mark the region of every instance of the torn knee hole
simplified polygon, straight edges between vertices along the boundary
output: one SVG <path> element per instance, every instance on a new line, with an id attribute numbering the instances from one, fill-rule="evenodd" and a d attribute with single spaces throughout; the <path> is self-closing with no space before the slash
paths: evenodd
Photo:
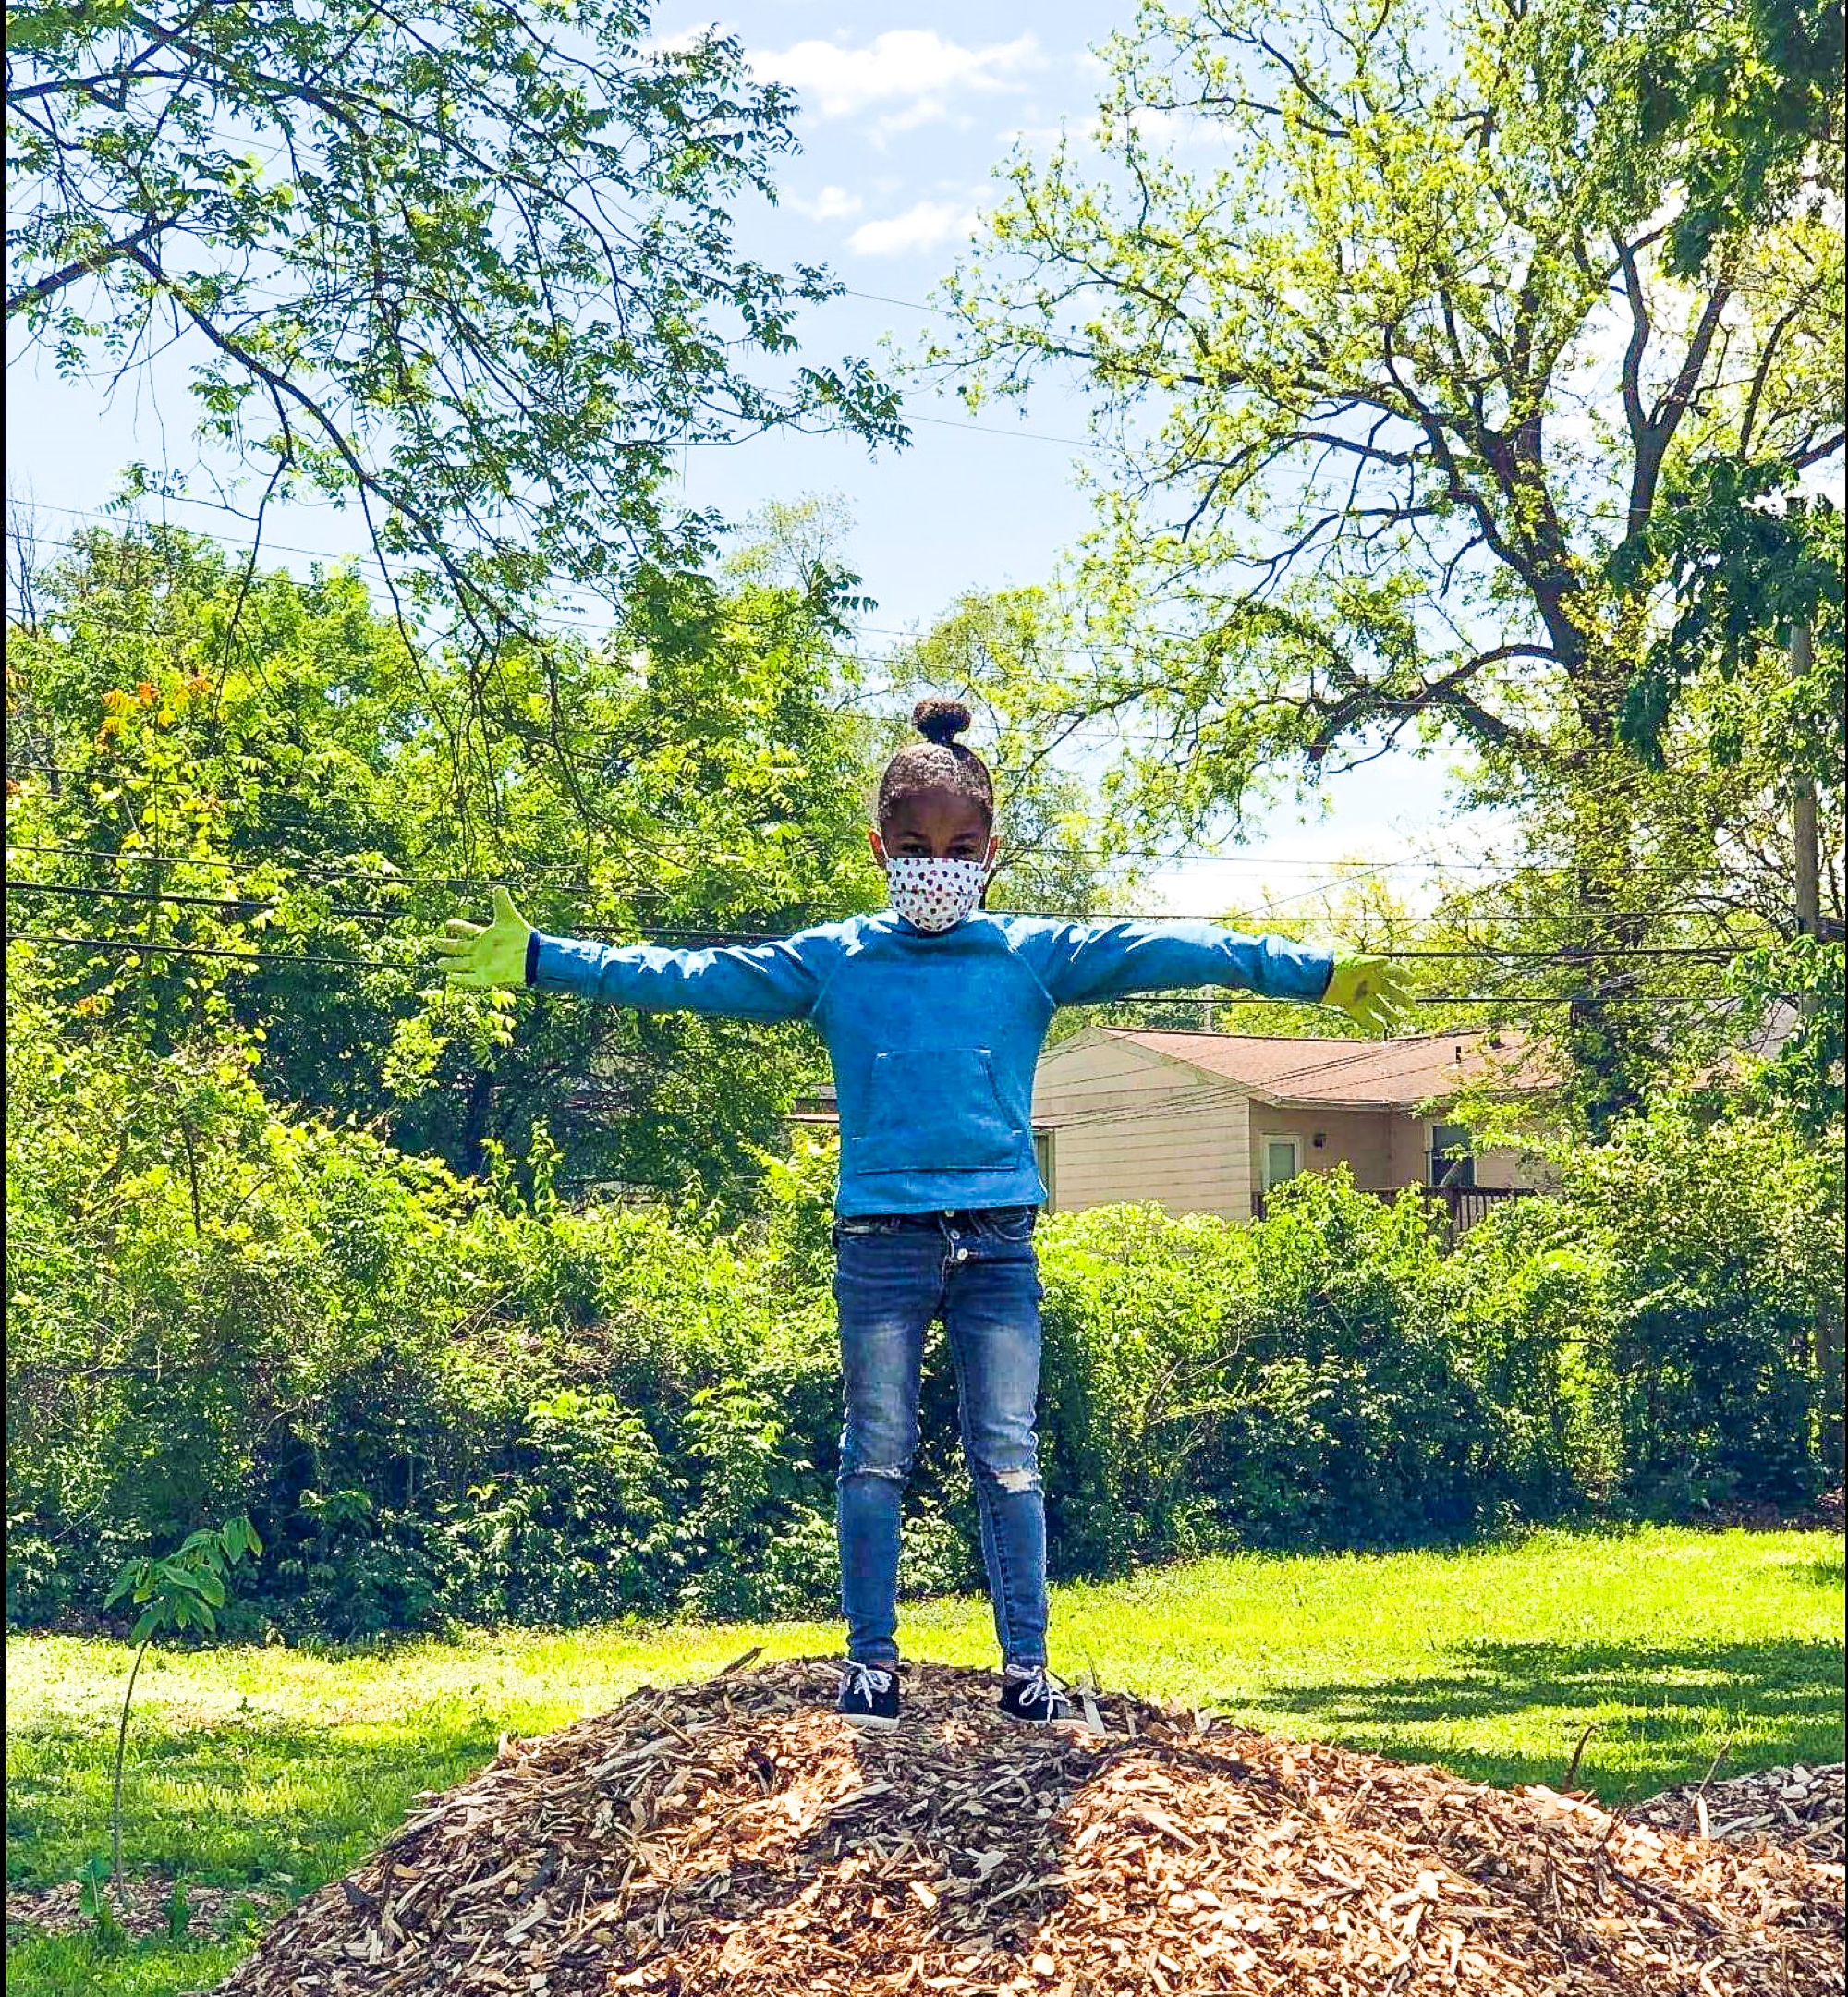
<path id="1" fill-rule="evenodd" d="M 894 1466 L 858 1464 L 848 1474 L 870 1476 L 902 1483 L 906 1480 L 907 1471 L 906 1466 Z"/>
<path id="2" fill-rule="evenodd" d="M 992 1473 L 997 1483 L 1003 1490 L 1012 1492 L 1025 1492 L 1039 1487 L 1038 1472 L 1030 1467 L 1015 1469 L 999 1470 Z"/>

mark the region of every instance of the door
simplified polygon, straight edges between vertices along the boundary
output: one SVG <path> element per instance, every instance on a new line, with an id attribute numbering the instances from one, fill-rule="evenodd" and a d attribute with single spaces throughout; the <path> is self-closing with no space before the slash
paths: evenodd
<path id="1" fill-rule="evenodd" d="M 1300 1173 L 1300 1139 L 1293 1136 L 1267 1136 L 1263 1140 L 1261 1187 L 1266 1193 Z"/>
<path id="2" fill-rule="evenodd" d="M 1468 1188 L 1475 1186 L 1475 1160 L 1471 1152 L 1469 1133 L 1463 1126 L 1435 1122 L 1431 1126 L 1428 1182 L 1432 1187 Z"/>
<path id="3" fill-rule="evenodd" d="M 1033 1138 L 1036 1166 L 1046 1191 L 1046 1211 L 1052 1211 L 1054 1199 L 1053 1159 L 1053 1133 L 1050 1130 L 1035 1130 Z"/>

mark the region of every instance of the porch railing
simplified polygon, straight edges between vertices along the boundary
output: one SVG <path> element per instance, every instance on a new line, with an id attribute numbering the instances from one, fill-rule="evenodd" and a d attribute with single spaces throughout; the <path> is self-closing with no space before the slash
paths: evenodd
<path id="1" fill-rule="evenodd" d="M 1528 1196 L 1533 1188 L 1438 1186 L 1418 1185 L 1407 1187 L 1387 1188 L 1360 1187 L 1368 1196 L 1391 1203 L 1409 1189 L 1444 1210 L 1446 1240 L 1453 1244 L 1463 1234 L 1482 1220 L 1495 1204 Z M 1265 1195 L 1255 1188 L 1250 1196 L 1254 1219 L 1263 1219 L 1266 1210 Z"/>

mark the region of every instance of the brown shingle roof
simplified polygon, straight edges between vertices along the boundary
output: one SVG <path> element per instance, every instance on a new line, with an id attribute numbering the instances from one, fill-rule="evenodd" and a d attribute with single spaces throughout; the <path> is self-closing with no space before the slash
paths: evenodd
<path id="1" fill-rule="evenodd" d="M 1521 1034 L 1502 1029 L 1494 1047 L 1482 1035 L 1468 1033 L 1432 1034 L 1382 1042 L 1105 1029 L 1112 1036 L 1286 1102 L 1409 1107 L 1427 1099 L 1446 1097 L 1485 1082 L 1514 1092 L 1546 1087 L 1554 1078 L 1538 1046 Z"/>

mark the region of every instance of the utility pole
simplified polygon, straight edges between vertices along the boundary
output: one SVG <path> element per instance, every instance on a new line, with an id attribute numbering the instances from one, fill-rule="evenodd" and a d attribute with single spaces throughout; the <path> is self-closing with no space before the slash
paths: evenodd
<path id="1" fill-rule="evenodd" d="M 1813 776 L 1800 768 L 1794 778 L 1793 817 L 1793 822 L 1795 915 L 1798 933 L 1814 937 L 1820 933 L 1819 849 L 1816 791 Z M 1792 623 L 1789 645 L 1790 672 L 1793 681 L 1805 677 L 1812 666 L 1812 629 L 1806 619 Z M 1803 1010 L 1813 1013 L 1816 1002 L 1813 994 L 1805 996 Z"/>
<path id="2" fill-rule="evenodd" d="M 1838 1482 L 1844 1471 L 1842 1331 L 1827 1298 L 1818 1308 L 1815 1327 L 1815 1355 L 1820 1394 L 1821 1447 L 1825 1467 Z M 1819 845 L 1815 783 L 1808 772 L 1799 767 L 1793 781 L 1793 813 L 1795 916 L 1798 933 L 1814 938 L 1820 935 Z M 1812 666 L 1812 629 L 1807 620 L 1798 619 L 1790 627 L 1789 660 L 1792 680 L 1805 678 Z M 1799 1000 L 1799 1014 L 1807 1019 L 1816 1014 L 1819 1001 L 1814 992 L 1804 992 Z"/>

